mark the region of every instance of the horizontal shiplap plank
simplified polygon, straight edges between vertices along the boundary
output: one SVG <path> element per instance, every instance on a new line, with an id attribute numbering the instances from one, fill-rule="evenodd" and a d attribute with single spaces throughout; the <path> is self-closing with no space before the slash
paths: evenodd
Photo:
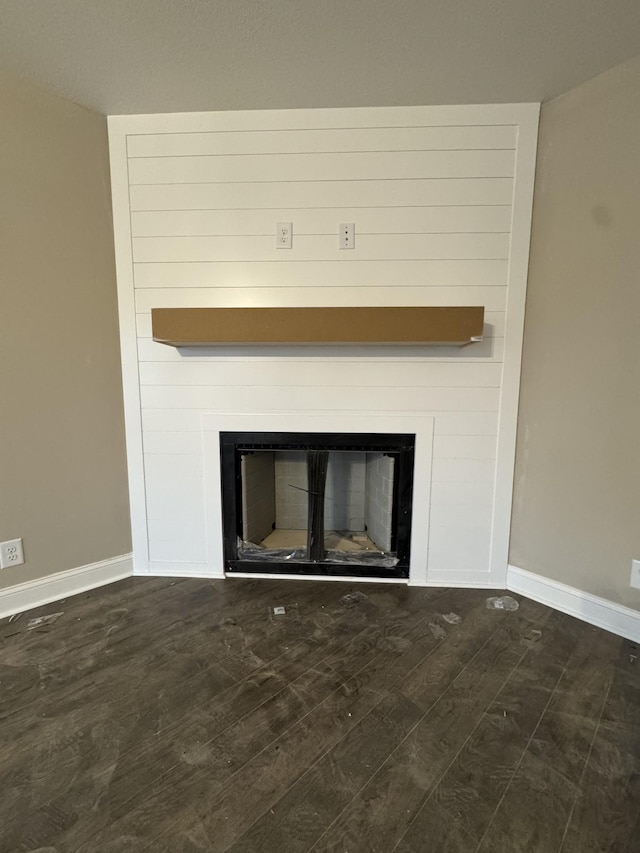
<path id="1" fill-rule="evenodd" d="M 471 504 L 492 503 L 493 498 L 494 484 L 492 480 L 485 480 L 481 481 L 453 482 L 433 482 L 431 489 L 431 507 L 440 506 L 459 507 L 461 511 L 464 506 Z"/>
<path id="2" fill-rule="evenodd" d="M 491 536 L 491 527 L 466 525 L 460 521 L 456 526 L 436 527 L 430 527 L 429 546 L 429 572 L 443 573 L 448 571 L 455 572 L 472 570 L 477 572 L 488 571 L 489 567 Z"/>
<path id="3" fill-rule="evenodd" d="M 138 354 L 140 363 L 151 362 L 178 362 L 187 359 L 191 362 L 206 362 L 215 361 L 220 364 L 240 358 L 261 363 L 270 359 L 282 362 L 293 360 L 303 361 L 311 359 L 325 362 L 357 360 L 364 358 L 371 362 L 387 361 L 399 364 L 409 361 L 426 362 L 501 362 L 503 358 L 504 338 L 488 335 L 485 339 L 467 347 L 443 346 L 408 346 L 382 347 L 374 344 L 363 347 L 325 345 L 321 346 L 285 346 L 265 348 L 259 345 L 240 347 L 235 346 L 217 347 L 177 348 L 154 342 L 151 338 L 143 337 L 138 339 Z M 491 326 L 485 324 L 485 332 L 492 330 Z M 137 316 L 141 318 L 150 316 L 145 314 Z"/>
<path id="4" fill-rule="evenodd" d="M 155 431 L 146 432 L 144 436 L 144 448 L 145 456 L 155 454 L 165 454 L 196 455 L 202 452 L 202 434 L 198 431 L 175 431 Z"/>
<path id="5" fill-rule="evenodd" d="M 496 436 L 474 435 L 459 436 L 455 435 L 438 435 L 434 437 L 433 454 L 434 458 L 475 459 L 493 460 L 496 456 Z"/>
<path id="6" fill-rule="evenodd" d="M 498 411 L 499 388 L 432 388 L 419 390 L 393 387 L 361 388 L 354 387 L 330 389 L 301 386 L 283 387 L 256 385 L 248 389 L 220 386 L 141 386 L 141 403 L 143 408 L 207 409 L 211 411 L 264 412 L 295 410 L 337 410 L 394 412 L 398 410 L 421 412 L 434 410 L 445 411 Z"/>
<path id="7" fill-rule="evenodd" d="M 431 151 L 285 154 L 280 156 L 248 155 L 156 157 L 129 160 L 129 180 L 131 185 L 185 183 L 251 183 L 255 182 L 401 180 L 432 178 L 474 178 L 513 177 L 515 156 L 514 150 L 480 150 L 446 151 Z"/>
<path id="8" fill-rule="evenodd" d="M 298 130 L 340 128 L 346 129 L 380 127 L 402 128 L 406 127 L 514 125 L 531 120 L 537 112 L 537 104 L 468 104 L 458 105 L 403 106 L 398 107 L 320 108 L 173 113 L 110 117 L 111 126 L 127 134 L 273 130 Z"/>
<path id="9" fill-rule="evenodd" d="M 190 409 L 154 408 L 141 411 L 142 428 L 145 436 L 151 432 L 165 432 L 169 431 L 180 432 L 194 432 L 200 435 L 202 430 L 202 419 L 203 413 L 196 410 Z"/>
<path id="10" fill-rule="evenodd" d="M 162 518 L 152 518 L 148 520 L 148 531 L 149 539 L 157 542 L 172 541 L 179 539 L 202 539 L 205 526 L 204 512 L 191 516 L 178 515 L 167 509 Z"/>
<path id="11" fill-rule="evenodd" d="M 420 207 L 338 208 L 307 210 L 278 209 L 274 210 L 234 210 L 140 211 L 131 213 L 132 237 L 165 236 L 218 236 L 222 235 L 275 236 L 277 222 L 292 222 L 294 238 L 301 235 L 336 234 L 340 222 L 355 222 L 356 234 L 492 232 L 505 232 L 510 230 L 511 206 L 490 206 Z"/>
<path id="12" fill-rule="evenodd" d="M 434 435 L 497 435 L 498 412 L 441 412 L 433 410 L 424 410 L 423 415 L 434 418 Z M 142 424 L 146 436 L 154 432 L 189 432 L 201 436 L 203 412 L 196 409 L 146 408 L 142 410 Z M 395 412 L 399 419 L 413 413 L 410 408 Z M 295 410 L 295 406 L 288 405 L 283 411 Z"/>
<path id="13" fill-rule="evenodd" d="M 494 412 L 477 412 L 460 413 L 454 412 L 439 412 L 433 413 L 434 421 L 434 436 L 443 435 L 497 435 L 498 423 L 498 414 Z"/>
<path id="14" fill-rule="evenodd" d="M 432 482 L 456 483 L 460 484 L 477 481 L 484 482 L 493 482 L 495 474 L 495 461 L 482 459 L 468 459 L 434 458 L 432 468 Z"/>
<path id="15" fill-rule="evenodd" d="M 190 563 L 204 563 L 206 559 L 206 546 L 203 527 L 199 538 L 187 535 L 181 538 L 162 540 L 149 539 L 149 559 L 153 562 Z"/>
<path id="16" fill-rule="evenodd" d="M 500 233 L 356 235 L 355 249 L 347 254 L 339 249 L 337 227 L 335 233 L 327 235 L 300 235 L 294 238 L 293 250 L 277 249 L 274 236 L 214 236 L 140 237 L 132 240 L 134 262 L 227 262 L 268 261 L 285 263 L 294 262 L 335 260 L 344 263 L 356 260 L 429 259 L 507 259 L 509 250 L 509 235 Z"/>
<path id="17" fill-rule="evenodd" d="M 136 329 L 138 337 L 145 338 L 150 338 L 152 335 L 151 313 L 145 313 L 143 314 L 136 314 Z"/>
<path id="18" fill-rule="evenodd" d="M 176 362 L 146 362 L 140 364 L 140 382 L 142 386 L 172 385 L 189 386 L 219 385 L 224 386 L 255 386 L 258 375 L 260 385 L 283 387 L 294 386 L 324 387 L 328 389 L 353 386 L 370 387 L 391 386 L 413 388 L 440 387 L 499 387 L 502 369 L 502 364 L 412 363 L 404 361 L 395 363 L 340 362 L 327 363 L 320 360 L 303 362 L 260 362 L 227 361 L 193 362 L 187 358 Z"/>
<path id="19" fill-rule="evenodd" d="M 265 307 L 380 306 L 483 306 L 487 312 L 505 311 L 506 288 L 502 286 L 460 287 L 417 287 L 395 286 L 360 288 L 332 286 L 323 287 L 289 288 L 249 288 L 225 287 L 143 290 L 136 292 L 136 309 L 139 314 L 149 313 L 152 308 L 169 307 Z"/>
<path id="20" fill-rule="evenodd" d="M 150 519 L 164 519 L 169 510 L 180 517 L 204 517 L 204 482 L 201 476 L 190 478 L 184 476 L 174 477 L 172 481 L 162 476 L 154 476 L 145 471 L 145 481 L 147 516 Z"/>
<path id="21" fill-rule="evenodd" d="M 438 529 L 443 530 L 448 529 L 455 534 L 455 530 L 460 528 L 486 531 L 490 529 L 492 512 L 493 508 L 491 499 L 486 501 L 465 503 L 463 512 L 452 512 L 451 507 L 443 504 L 431 505 L 430 510 L 430 528 L 433 532 Z"/>
<path id="22" fill-rule="evenodd" d="M 513 192 L 513 178 L 472 178 L 451 180 L 434 178 L 414 180 L 329 181 L 278 182 L 271 180 L 265 183 L 203 184 L 197 180 L 189 184 L 139 185 L 130 187 L 131 211 L 158 210 L 298 208 L 389 207 L 414 205 L 425 206 L 476 205 L 511 205 Z"/>
<path id="23" fill-rule="evenodd" d="M 495 458 L 496 450 L 496 435 L 434 435 L 433 458 L 478 459 L 491 460 Z M 198 431 L 150 431 L 145 437 L 145 458 L 157 454 L 176 456 L 189 456 L 189 466 L 195 465 L 194 459 L 202 452 L 202 437 Z M 438 496 L 440 503 L 452 502 L 461 503 L 478 503 L 477 493 L 481 493 L 484 497 L 490 497 L 492 493 L 491 485 L 479 484 L 479 488 L 473 491 L 476 497 L 470 497 L 466 490 L 461 490 L 456 486 L 455 490 L 447 489 L 443 482 Z M 147 470 L 158 475 L 157 470 L 147 464 Z"/>
<path id="24" fill-rule="evenodd" d="M 506 314 L 504 311 L 500 312 L 496 311 L 489 311 L 485 310 L 483 333 L 485 338 L 499 337 L 503 338 L 505 331 Z"/>
<path id="25" fill-rule="evenodd" d="M 289 130 L 193 133 L 168 133 L 130 135 L 126 143 L 129 158 L 146 157 L 259 154 L 267 155 L 310 152 L 335 152 L 482 149 L 516 148 L 517 127 L 505 125 L 491 126 L 471 125 L 467 126 L 341 128 L 302 130 Z"/>
<path id="26" fill-rule="evenodd" d="M 187 479 L 191 480 L 201 478 L 203 474 L 203 462 L 201 453 L 187 454 L 166 454 L 145 454 L 145 473 L 147 477 L 162 478 L 172 481 Z"/>
<path id="27" fill-rule="evenodd" d="M 242 289 L 263 287 L 304 289 L 311 288 L 381 287 L 386 285 L 415 287 L 434 286 L 446 287 L 507 286 L 508 264 L 507 260 L 413 260 L 401 259 L 393 261 L 380 260 L 372 261 L 355 259 L 345 263 L 341 260 L 326 260 L 301 264 L 273 262 L 232 263 L 147 263 L 134 265 L 135 288 L 194 288 L 200 290 L 213 287 L 238 288 Z"/>

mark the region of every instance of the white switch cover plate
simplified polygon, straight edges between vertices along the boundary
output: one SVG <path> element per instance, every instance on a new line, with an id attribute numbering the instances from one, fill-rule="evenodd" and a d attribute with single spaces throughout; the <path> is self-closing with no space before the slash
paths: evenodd
<path id="1" fill-rule="evenodd" d="M 0 569 L 8 568 L 14 566 L 20 565 L 24 563 L 24 557 L 23 552 L 22 539 L 15 539 L 0 543 Z"/>
<path id="2" fill-rule="evenodd" d="M 632 560 L 631 575 L 630 582 L 630 586 L 634 588 L 640 589 L 640 560 Z"/>
<path id="3" fill-rule="evenodd" d="M 283 249 L 292 249 L 292 222 L 278 222 L 276 225 L 276 248 Z"/>

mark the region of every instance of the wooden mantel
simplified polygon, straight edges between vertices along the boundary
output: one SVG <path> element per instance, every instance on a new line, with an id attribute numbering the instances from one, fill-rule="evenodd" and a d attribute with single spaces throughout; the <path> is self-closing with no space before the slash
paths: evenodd
<path id="1" fill-rule="evenodd" d="M 404 345 L 409 344 L 463 346 L 483 338 L 484 307 L 331 307 L 297 308 L 152 308 L 152 332 L 154 341 L 176 347 L 230 345 L 307 344 L 381 344 Z"/>

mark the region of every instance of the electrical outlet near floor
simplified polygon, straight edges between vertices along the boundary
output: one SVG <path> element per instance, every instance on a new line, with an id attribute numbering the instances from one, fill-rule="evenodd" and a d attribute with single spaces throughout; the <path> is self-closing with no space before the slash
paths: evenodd
<path id="1" fill-rule="evenodd" d="M 634 588 L 640 589 L 640 560 L 632 560 L 631 569 L 630 586 Z"/>
<path id="2" fill-rule="evenodd" d="M 20 565 L 24 563 L 24 559 L 22 539 L 15 539 L 6 541 L 0 543 L 0 569 L 8 568 L 14 566 Z"/>

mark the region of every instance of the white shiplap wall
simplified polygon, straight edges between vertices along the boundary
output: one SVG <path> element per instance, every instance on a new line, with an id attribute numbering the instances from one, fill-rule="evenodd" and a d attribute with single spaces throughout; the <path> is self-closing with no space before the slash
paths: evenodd
<path id="1" fill-rule="evenodd" d="M 538 105 L 286 111 L 113 117 L 109 119 L 135 563 L 136 572 L 219 573 L 222 566 L 208 565 L 203 487 L 202 415 L 218 412 L 254 413 L 257 430 L 261 414 L 287 411 L 419 413 L 434 417 L 433 469 L 415 475 L 431 478 L 431 506 L 416 507 L 414 524 L 429 525 L 428 583 L 491 585 L 505 581 L 515 428 Z M 151 341 L 151 307 L 330 305 L 484 305 L 486 313 L 485 342 L 465 348 L 261 348 L 178 351 Z M 338 223 L 356 222 L 355 250 L 338 251 Z M 275 223 L 293 221 L 293 249 L 275 249 Z"/>

